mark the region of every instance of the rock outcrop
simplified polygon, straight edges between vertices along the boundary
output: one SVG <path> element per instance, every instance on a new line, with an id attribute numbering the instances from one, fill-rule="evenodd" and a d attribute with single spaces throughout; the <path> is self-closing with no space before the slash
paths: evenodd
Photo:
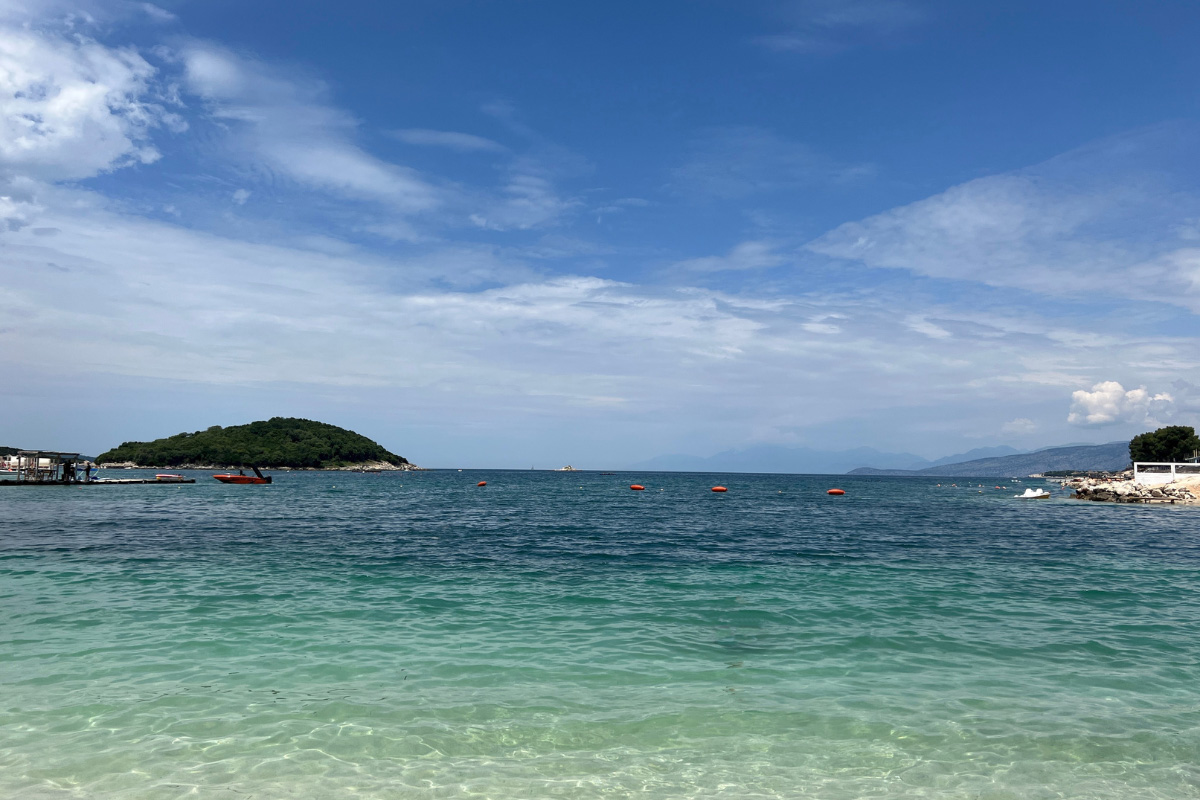
<path id="1" fill-rule="evenodd" d="M 1131 473 L 1127 472 L 1108 478 L 1076 478 L 1063 481 L 1064 486 L 1075 490 L 1074 499 L 1106 502 L 1137 503 L 1190 504 L 1200 501 L 1200 476 L 1190 476 L 1166 484 L 1153 486 L 1134 482 Z"/>

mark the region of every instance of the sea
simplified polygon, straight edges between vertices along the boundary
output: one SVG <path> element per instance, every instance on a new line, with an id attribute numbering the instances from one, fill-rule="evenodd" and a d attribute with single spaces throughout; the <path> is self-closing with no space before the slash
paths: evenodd
<path id="1" fill-rule="evenodd" d="M 408 473 L 279 472 L 270 486 L 226 486 L 199 472 L 196 485 L 0 488 L 0 798 L 255 798 L 973 798 L 1200 798 L 1200 507 L 1134 506 L 1073 501 L 1057 488 L 1049 501 L 1015 500 L 1032 481 L 781 475 L 428 470 Z"/>

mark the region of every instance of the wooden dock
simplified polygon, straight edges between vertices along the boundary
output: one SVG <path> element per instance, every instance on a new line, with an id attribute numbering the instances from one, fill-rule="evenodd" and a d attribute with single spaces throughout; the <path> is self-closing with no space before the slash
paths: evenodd
<path id="1" fill-rule="evenodd" d="M 196 479 L 188 479 L 167 481 L 152 479 L 97 479 L 99 480 L 66 482 L 58 481 L 28 481 L 0 480 L 0 487 L 9 486 L 84 487 L 82 486 L 150 484 L 165 485 L 196 484 Z"/>

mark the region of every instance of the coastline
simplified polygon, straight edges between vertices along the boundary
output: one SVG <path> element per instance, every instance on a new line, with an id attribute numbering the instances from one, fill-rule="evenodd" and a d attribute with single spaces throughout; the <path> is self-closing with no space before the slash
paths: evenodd
<path id="1" fill-rule="evenodd" d="M 1139 504 L 1183 504 L 1188 505 L 1200 503 L 1200 475 L 1191 475 L 1169 483 L 1154 485 L 1141 484 L 1133 480 L 1132 472 L 1126 472 L 1102 478 L 1080 477 L 1060 480 L 1060 485 L 1074 490 L 1074 499 L 1098 502 L 1109 502 Z"/>

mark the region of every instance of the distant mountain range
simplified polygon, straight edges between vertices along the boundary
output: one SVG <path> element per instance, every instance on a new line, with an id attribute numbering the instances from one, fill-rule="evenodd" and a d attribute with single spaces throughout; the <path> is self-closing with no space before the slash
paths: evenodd
<path id="1" fill-rule="evenodd" d="M 630 469 L 651 471 L 722 472 L 751 472 L 807 474 L 928 475 L 975 477 L 1011 477 L 1059 469 L 1108 470 L 1124 468 L 1129 462 L 1127 441 L 1100 445 L 1069 445 L 1028 452 L 1007 446 L 983 447 L 933 460 L 925 459 L 910 453 L 891 453 L 865 447 L 842 451 L 827 451 L 810 448 L 762 445 L 719 453 L 713 456 L 665 455 L 631 465 Z"/>
<path id="2" fill-rule="evenodd" d="M 1114 471 L 1124 469 L 1130 462 L 1128 442 L 1121 441 L 1100 445 L 1092 445 L 1057 447 L 1026 453 L 941 464 L 916 470 L 883 469 L 866 467 L 850 470 L 850 475 L 903 475 L 959 477 L 1016 477 L 1056 470 L 1099 470 Z"/>
<path id="3" fill-rule="evenodd" d="M 790 473 L 795 474 L 842 474 L 867 464 L 885 470 L 900 471 L 915 470 L 974 459 L 1015 454 L 1022 451 L 1006 446 L 980 448 L 932 461 L 910 453 L 892 453 L 864 447 L 843 451 L 830 451 L 801 447 L 789 447 L 778 445 L 759 445 L 748 448 L 725 451 L 709 457 L 682 455 L 665 455 L 631 465 L 631 469 L 651 471 Z"/>

